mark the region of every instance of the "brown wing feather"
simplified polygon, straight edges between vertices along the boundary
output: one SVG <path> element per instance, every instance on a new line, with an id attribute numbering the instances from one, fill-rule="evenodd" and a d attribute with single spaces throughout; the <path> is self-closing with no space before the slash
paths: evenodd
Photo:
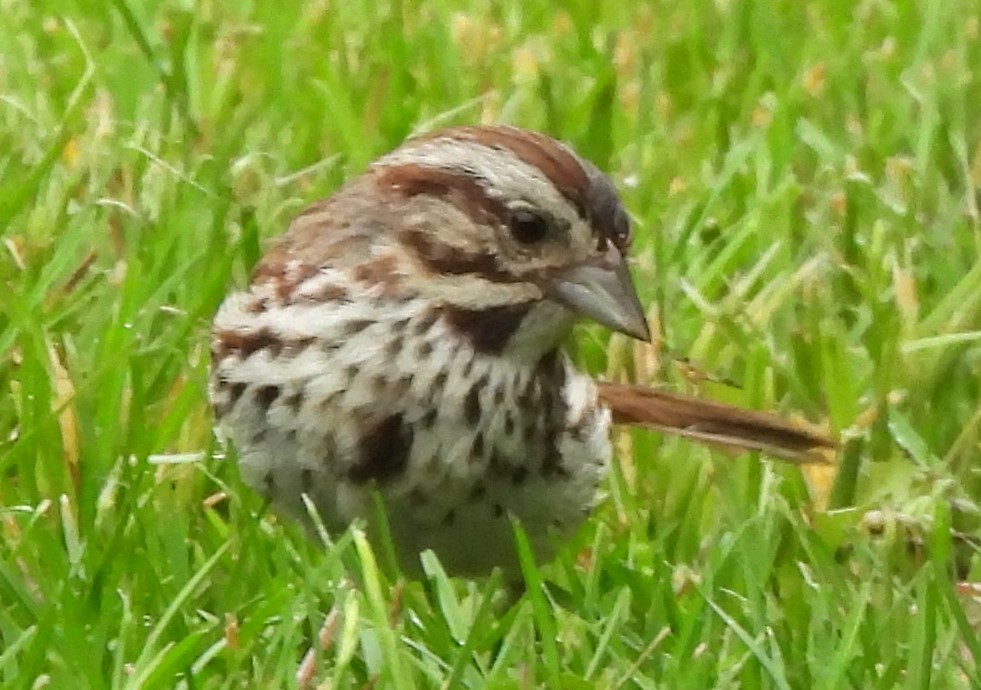
<path id="1" fill-rule="evenodd" d="M 772 414 L 744 409 L 721 403 L 635 385 L 601 382 L 599 386 L 599 398 L 611 409 L 614 422 L 650 428 L 708 443 L 748 450 L 761 451 L 781 459 L 797 463 L 829 463 L 837 442 L 826 436 L 806 429 Z"/>

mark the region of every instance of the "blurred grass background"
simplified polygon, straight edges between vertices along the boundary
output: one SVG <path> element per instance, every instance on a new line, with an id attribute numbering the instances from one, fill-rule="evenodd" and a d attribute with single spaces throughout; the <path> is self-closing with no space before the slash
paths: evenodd
<path id="1" fill-rule="evenodd" d="M 449 688 L 964 688 L 981 686 L 979 515 L 981 492 L 981 11 L 976 2 L 791 1 L 595 2 L 396 0 L 303 3 L 119 0 L 104 3 L 0 0 L 0 683 L 6 688 L 444 687 Z M 528 579 L 549 581 L 509 609 L 498 602 L 497 583 L 449 581 L 429 559 L 425 584 L 391 583 L 355 530 L 326 549 L 266 514 L 213 440 L 205 393 L 208 321 L 230 285 L 241 284 L 264 245 L 304 204 L 327 193 L 412 132 L 472 122 L 505 122 L 542 130 L 567 141 L 613 176 L 637 225 L 635 273 L 660 339 L 641 348 L 587 325 L 579 335 L 579 358 L 590 370 L 805 417 L 845 440 L 835 471 L 810 471 L 716 453 L 644 432 L 617 438 L 618 460 L 603 507 L 564 554 Z"/>

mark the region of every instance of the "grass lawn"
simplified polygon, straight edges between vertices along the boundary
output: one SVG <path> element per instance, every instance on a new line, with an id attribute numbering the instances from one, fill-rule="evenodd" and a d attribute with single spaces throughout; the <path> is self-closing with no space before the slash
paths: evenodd
<path id="1" fill-rule="evenodd" d="M 102 3 L 0 0 L 0 686 L 7 688 L 942 688 L 981 687 L 981 7 L 974 1 L 755 2 L 740 0 L 469 3 L 465 12 L 448 0 L 261 2 L 114 0 Z M 577 335 L 579 361 L 591 371 L 807 418 L 845 441 L 834 470 L 802 469 L 755 457 L 733 457 L 647 432 L 621 435 L 607 497 L 594 518 L 556 562 L 528 571 L 529 594 L 508 608 L 496 581 L 452 581 L 429 559 L 426 583 L 401 581 L 352 529 L 325 547 L 267 513 L 214 439 L 206 394 L 209 320 L 230 285 L 242 284 L 267 239 L 283 230 L 291 215 L 415 131 L 472 122 L 510 122 L 564 138 L 614 177 L 636 222 L 635 276 L 660 338 L 645 348 L 586 324 Z"/>

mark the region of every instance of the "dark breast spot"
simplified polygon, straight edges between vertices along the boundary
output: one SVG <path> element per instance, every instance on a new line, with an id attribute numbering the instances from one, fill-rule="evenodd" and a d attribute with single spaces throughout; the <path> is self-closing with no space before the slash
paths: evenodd
<path id="1" fill-rule="evenodd" d="M 269 299 L 266 297 L 257 297 L 247 304 L 246 311 L 252 314 L 259 314 L 265 312 L 269 307 Z"/>
<path id="2" fill-rule="evenodd" d="M 513 434 L 515 428 L 514 413 L 510 410 L 505 411 L 504 424 L 504 433 L 509 436 Z"/>
<path id="3" fill-rule="evenodd" d="M 401 398 L 408 394 L 409 390 L 411 389 L 412 381 L 411 377 L 407 376 L 403 376 L 403 377 L 396 379 L 390 383 L 391 388 L 391 392 L 390 394 L 396 397 Z"/>
<path id="4" fill-rule="evenodd" d="M 398 355 L 402 348 L 404 339 L 400 333 L 396 333 L 393 337 L 391 341 L 387 344 L 385 349 L 386 353 L 389 358 L 394 358 Z"/>
<path id="5" fill-rule="evenodd" d="M 229 405 L 232 406 L 239 400 L 245 391 L 247 386 L 244 382 L 236 382 L 229 387 L 229 397 L 230 395 Z"/>
<path id="6" fill-rule="evenodd" d="M 272 471 L 267 471 L 263 477 L 263 486 L 261 490 L 265 498 L 270 499 L 270 500 L 275 496 L 276 488 L 276 482 Z"/>
<path id="7" fill-rule="evenodd" d="M 526 444 L 530 446 L 534 444 L 538 436 L 539 428 L 538 420 L 535 419 L 528 422 L 525 426 L 523 432 L 523 436 Z"/>
<path id="8" fill-rule="evenodd" d="M 316 337 L 304 337 L 285 341 L 283 355 L 289 357 L 295 357 L 299 355 L 308 348 L 314 345 L 316 341 Z"/>
<path id="9" fill-rule="evenodd" d="M 430 407 L 420 419 L 419 423 L 422 428 L 431 428 L 434 424 L 437 418 L 438 411 L 436 407 Z"/>
<path id="10" fill-rule="evenodd" d="M 448 371 L 445 369 L 441 369 L 436 375 L 433 380 L 432 385 L 434 392 L 442 392 L 442 390 L 445 386 L 448 379 Z"/>
<path id="11" fill-rule="evenodd" d="M 512 483 L 516 486 L 523 484 L 527 478 L 529 473 L 527 465 L 522 464 L 515 467 L 512 473 L 511 478 Z"/>
<path id="12" fill-rule="evenodd" d="M 303 391 L 297 391 L 285 398 L 284 403 L 294 414 L 299 412 L 302 407 L 304 400 L 304 395 Z"/>
<path id="13" fill-rule="evenodd" d="M 464 413 L 466 421 L 471 425 L 475 426 L 479 423 L 481 414 L 480 393 L 487 383 L 486 375 L 472 385 L 466 396 L 464 403 Z"/>
<path id="14" fill-rule="evenodd" d="M 434 309 L 430 309 L 420 318 L 415 322 L 414 327 L 416 334 L 421 335 L 425 334 L 435 324 L 439 317 L 439 313 Z"/>
<path id="15" fill-rule="evenodd" d="M 220 421 L 231 412 L 231 405 L 226 401 L 221 402 L 216 402 L 212 404 L 212 413 L 215 420 Z"/>
<path id="16" fill-rule="evenodd" d="M 485 438 L 482 432 L 478 431 L 475 435 L 472 446 L 470 460 L 475 463 L 479 463 L 483 460 L 485 452 Z"/>
<path id="17" fill-rule="evenodd" d="M 499 478 L 503 478 L 508 476 L 512 470 L 512 466 L 500 451 L 495 447 L 491 453 L 488 468 L 489 475 Z"/>
<path id="18" fill-rule="evenodd" d="M 349 322 L 345 325 L 344 331 L 347 336 L 353 336 L 365 329 L 373 323 L 371 320 L 365 319 L 357 319 Z"/>
<path id="19" fill-rule="evenodd" d="M 349 385 L 353 382 L 358 375 L 360 371 L 359 366 L 351 364 L 345 368 L 345 377 Z"/>
<path id="20" fill-rule="evenodd" d="M 446 312 L 446 320 L 451 330 L 468 340 L 475 351 L 486 354 L 497 354 L 501 353 L 528 313 L 531 305 L 527 303 L 495 307 L 479 310 L 470 310 L 447 307 Z"/>
<path id="21" fill-rule="evenodd" d="M 566 367 L 557 352 L 553 351 L 542 358 L 536 370 L 536 378 L 538 382 L 540 403 L 538 404 L 543 422 L 542 433 L 544 447 L 541 462 L 542 476 L 567 478 L 571 475 L 563 463 L 559 446 L 560 436 L 566 425 L 567 407 L 561 394 L 566 382 Z"/>
<path id="22" fill-rule="evenodd" d="M 281 394 L 281 387 L 274 385 L 266 385 L 258 388 L 255 393 L 255 399 L 258 405 L 266 412 L 272 404 Z"/>
<path id="23" fill-rule="evenodd" d="M 546 440 L 545 453 L 541 465 L 541 473 L 543 477 L 548 478 L 558 477 L 564 479 L 569 479 L 571 475 L 568 469 L 562 462 L 562 458 L 556 443 L 557 438 L 553 435 Z"/>
<path id="24" fill-rule="evenodd" d="M 506 385 L 502 379 L 496 384 L 494 391 L 494 405 L 499 407 L 503 405 L 506 395 Z"/>
<path id="25" fill-rule="evenodd" d="M 414 435 L 411 427 L 405 423 L 401 414 L 395 414 L 385 418 L 363 433 L 357 446 L 357 460 L 348 473 L 349 479 L 356 483 L 365 483 L 369 481 L 375 481 L 380 483 L 394 479 L 403 473 L 408 463 L 413 442 Z"/>

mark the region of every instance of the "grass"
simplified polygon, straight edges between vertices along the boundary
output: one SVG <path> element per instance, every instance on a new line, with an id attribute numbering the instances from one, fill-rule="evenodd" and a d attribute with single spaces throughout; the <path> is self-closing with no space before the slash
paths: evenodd
<path id="1" fill-rule="evenodd" d="M 11 688 L 437 687 L 454 688 L 964 688 L 981 686 L 978 584 L 981 481 L 981 15 L 973 2 L 569 2 L 471 3 L 465 13 L 448 1 L 241 3 L 117 0 L 108 4 L 0 0 L 0 685 Z M 635 273 L 661 339 L 647 350 L 587 325 L 578 336 L 580 362 L 594 372 L 651 381 L 754 407 L 800 413 L 847 439 L 833 474 L 731 457 L 644 432 L 617 438 L 618 462 L 602 507 L 562 557 L 525 575 L 536 586 L 512 608 L 500 604 L 498 581 L 450 581 L 431 558 L 424 584 L 395 581 L 356 529 L 333 537 L 330 549 L 268 516 L 213 440 L 205 393 L 208 321 L 230 284 L 241 284 L 267 238 L 281 231 L 291 215 L 411 133 L 443 124 L 502 120 L 544 130 L 572 143 L 616 179 L 637 227 Z"/>

